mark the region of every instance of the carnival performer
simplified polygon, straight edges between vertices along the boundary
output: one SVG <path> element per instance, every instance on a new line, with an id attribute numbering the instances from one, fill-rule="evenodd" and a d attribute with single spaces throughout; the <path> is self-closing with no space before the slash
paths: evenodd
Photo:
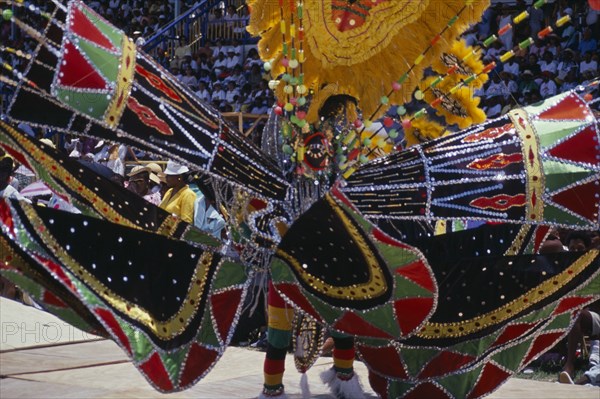
<path id="1" fill-rule="evenodd" d="M 592 112 L 594 83 L 487 122 L 471 92 L 483 83 L 496 64 L 483 65 L 472 48 L 454 38 L 483 13 L 488 2 L 334 1 L 251 1 L 250 31 L 262 37 L 258 45 L 278 101 L 267 124 L 262 152 L 130 40 L 82 2 L 53 0 L 54 13 L 10 1 L 19 10 L 47 19 L 49 28 L 39 31 L 27 25 L 28 19 L 3 12 L 14 24 L 40 42 L 23 69 L 1 79 L 16 88 L 7 113 L 10 124 L 0 120 L 0 144 L 63 196 L 74 198 L 86 212 L 80 216 L 15 201 L 0 201 L 2 273 L 38 295 L 35 301 L 89 331 L 97 331 L 116 340 L 147 380 L 163 393 L 187 389 L 206 375 L 223 354 L 237 323 L 250 281 L 256 270 L 268 271 L 271 279 L 271 349 L 265 363 L 266 394 L 281 395 L 282 348 L 290 333 L 291 309 L 338 335 L 333 381 L 352 379 L 352 360 L 356 351 L 368 367 L 370 385 L 381 397 L 479 397 L 487 395 L 565 335 L 579 311 L 600 297 L 599 250 L 537 254 L 551 226 L 591 231 L 599 228 L 598 122 Z M 176 180 L 163 205 L 187 190 L 182 175 L 190 170 L 206 173 L 224 212 L 231 241 L 223 242 L 182 221 L 188 218 L 153 208 L 129 191 L 91 176 L 50 149 L 31 142 L 13 126 L 21 122 L 126 145 L 171 159 L 167 178 Z M 411 147 L 398 149 L 400 127 Z M 449 135 L 439 118 L 459 130 Z M 421 76 L 430 64 L 437 76 Z M 524 22 L 526 14 L 513 17 L 513 24 Z M 568 20 L 562 18 L 552 25 L 556 30 Z"/>

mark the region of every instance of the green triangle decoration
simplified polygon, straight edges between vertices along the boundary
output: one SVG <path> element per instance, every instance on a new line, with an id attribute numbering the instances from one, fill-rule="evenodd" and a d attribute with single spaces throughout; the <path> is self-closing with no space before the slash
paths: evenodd
<path id="1" fill-rule="evenodd" d="M 184 234 L 183 239 L 187 241 L 192 241 L 190 242 L 198 243 L 215 248 L 220 247 L 221 243 L 216 238 L 197 229 L 188 229 Z"/>
<path id="2" fill-rule="evenodd" d="M 374 325 L 391 335 L 397 337 L 401 335 L 400 327 L 396 321 L 394 316 L 394 307 L 390 304 L 384 304 L 386 305 L 379 306 L 372 310 L 365 311 L 360 314 L 361 318 Z"/>
<path id="3" fill-rule="evenodd" d="M 56 91 L 57 97 L 63 102 L 83 113 L 96 119 L 102 119 L 105 112 L 109 105 L 109 100 L 107 97 L 108 93 L 102 93 L 80 92 L 57 88 Z"/>
<path id="4" fill-rule="evenodd" d="M 533 125 L 539 137 L 540 146 L 544 149 L 554 146 L 557 142 L 587 125 L 581 121 L 570 121 L 552 122 L 540 120 L 533 121 Z"/>
<path id="5" fill-rule="evenodd" d="M 550 160 L 544 160 L 543 165 L 544 175 L 546 176 L 545 181 L 546 188 L 551 192 L 556 191 L 586 178 L 597 174 L 597 172 L 578 166 Z"/>
<path id="6" fill-rule="evenodd" d="M 376 244 L 377 249 L 380 254 L 384 259 L 390 269 L 392 268 L 394 269 L 398 267 L 412 263 L 418 259 L 417 252 L 406 249 L 380 243 Z"/>
<path id="7" fill-rule="evenodd" d="M 402 348 L 401 353 L 404 363 L 410 376 L 416 376 L 427 363 L 435 356 L 441 352 L 437 349 L 419 348 Z"/>
<path id="8" fill-rule="evenodd" d="M 238 285 L 242 284 L 246 281 L 247 277 L 244 266 L 240 264 L 228 261 L 223 261 L 221 265 L 219 266 L 211 288 L 213 291 L 224 288 Z"/>
<path id="9" fill-rule="evenodd" d="M 196 337 L 197 341 L 205 345 L 212 345 L 217 347 L 221 345 L 215 331 L 215 328 L 212 321 L 211 317 L 210 312 L 205 312 L 201 325 L 201 327 Z"/>
<path id="10" fill-rule="evenodd" d="M 92 333 L 92 327 L 82 318 L 74 311 L 70 308 L 62 308 L 52 307 L 52 314 L 71 325 L 87 333 Z"/>
<path id="11" fill-rule="evenodd" d="M 5 278 L 21 288 L 34 298 L 41 298 L 44 290 L 41 286 L 19 272 L 15 269 L 3 269 L 5 270 L 0 270 L 0 274 Z"/>
<path id="12" fill-rule="evenodd" d="M 545 220 L 557 223 L 576 225 L 582 225 L 586 224 L 584 219 L 579 218 L 559 208 L 548 201 L 545 201 L 544 212 L 544 218 Z"/>
<path id="13" fill-rule="evenodd" d="M 127 333 L 132 351 L 134 362 L 140 362 L 146 360 L 151 354 L 154 350 L 153 344 L 141 330 L 134 329 L 132 333 L 127 332 Z"/>
<path id="14" fill-rule="evenodd" d="M 164 352 L 158 352 L 160 356 L 166 371 L 169 375 L 171 381 L 177 381 L 182 368 L 185 364 L 186 357 L 189 351 L 189 345 L 185 346 L 174 351 Z"/>
<path id="15" fill-rule="evenodd" d="M 96 14 L 90 12 L 88 8 L 82 6 L 81 10 L 96 27 L 107 37 L 116 48 L 121 49 L 122 46 L 123 34 L 120 30 L 118 30 L 113 26 L 107 23 L 100 17 Z"/>
<path id="16" fill-rule="evenodd" d="M 499 332 L 479 338 L 456 344 L 448 348 L 449 350 L 467 355 L 478 356 L 490 347 L 495 341 L 499 335 Z"/>
<path id="17" fill-rule="evenodd" d="M 566 329 L 569 325 L 571 321 L 571 318 L 570 313 L 567 312 L 552 319 L 552 320 L 545 328 L 544 326 L 544 331 L 547 331 L 559 329 Z"/>
<path id="18" fill-rule="evenodd" d="M 395 274 L 394 276 L 395 286 L 393 296 L 394 300 L 400 299 L 420 297 L 428 298 L 433 296 L 433 293 L 429 291 L 417 284 L 409 280 L 403 276 Z"/>
<path id="19" fill-rule="evenodd" d="M 414 387 L 414 384 L 409 383 L 398 380 L 388 380 L 388 398 L 401 398 L 405 396 L 406 392 L 410 389 Z"/>
<path id="20" fill-rule="evenodd" d="M 296 276 L 292 273 L 291 268 L 288 264 L 279 258 L 274 257 L 271 263 L 271 274 L 273 281 L 280 282 L 288 282 L 293 283 L 297 282 Z"/>
<path id="21" fill-rule="evenodd" d="M 597 275 L 587 282 L 587 284 L 581 288 L 577 290 L 574 294 L 578 295 L 576 296 L 580 296 L 597 295 L 599 291 L 600 293 L 600 274 L 597 274 Z"/>
<path id="22" fill-rule="evenodd" d="M 97 46 L 90 43 L 84 39 L 79 39 L 77 45 L 82 53 L 86 55 L 92 63 L 93 67 L 99 70 L 105 80 L 110 83 L 116 83 L 118 76 L 120 62 L 117 56 Z"/>
<path id="23" fill-rule="evenodd" d="M 438 381 L 442 386 L 456 398 L 465 398 L 468 393 L 474 386 L 483 368 L 482 365 L 465 372 L 453 374 L 449 376 L 441 378 Z"/>
<path id="24" fill-rule="evenodd" d="M 343 312 L 335 308 L 330 305 L 325 303 L 311 294 L 307 294 L 306 297 L 315 310 L 322 316 L 326 323 L 331 325 L 340 317 L 342 316 Z"/>
<path id="25" fill-rule="evenodd" d="M 516 371 L 520 365 L 522 360 L 527 352 L 531 344 L 532 344 L 533 338 L 530 338 L 521 343 L 514 346 L 506 347 L 500 352 L 492 356 L 492 360 L 496 361 L 499 364 L 510 370 Z"/>
<path id="26" fill-rule="evenodd" d="M 549 317 L 554 310 L 554 306 L 547 306 L 541 309 L 533 311 L 526 315 L 512 322 L 512 324 L 525 323 L 536 323 L 544 319 Z"/>
<path id="27" fill-rule="evenodd" d="M 67 275 L 81 295 L 85 298 L 85 302 L 87 303 L 88 307 L 97 306 L 106 307 L 105 303 L 91 290 L 84 284 L 76 278 L 70 272 L 66 272 Z"/>

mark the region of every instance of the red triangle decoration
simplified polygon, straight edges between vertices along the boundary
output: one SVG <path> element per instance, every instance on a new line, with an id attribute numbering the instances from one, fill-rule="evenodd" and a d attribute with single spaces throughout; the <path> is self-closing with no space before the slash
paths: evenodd
<path id="1" fill-rule="evenodd" d="M 382 375 L 398 379 L 407 379 L 409 378 L 405 370 L 400 356 L 394 347 L 388 346 L 375 348 L 367 346 L 357 345 L 362 359 L 368 366 L 369 370 L 371 370 Z"/>
<path id="2" fill-rule="evenodd" d="M 598 185 L 598 179 L 595 180 L 582 185 L 578 185 L 553 195 L 551 199 L 557 204 L 561 205 L 592 222 L 596 221 L 599 205 L 597 199 L 600 194 L 600 185 Z"/>
<path id="3" fill-rule="evenodd" d="M 493 363 L 486 363 L 480 375 L 476 385 L 467 397 L 468 399 L 475 398 L 479 398 L 487 394 L 496 388 L 508 378 L 509 378 L 511 374 L 499 368 Z"/>
<path id="4" fill-rule="evenodd" d="M 549 333 L 538 336 L 534 341 L 531 346 L 529 352 L 524 360 L 523 359 L 522 365 L 524 366 L 530 362 L 533 358 L 551 348 L 555 341 L 565 334 L 565 333 L 561 331 L 559 332 Z"/>
<path id="5" fill-rule="evenodd" d="M 79 8 L 73 6 L 71 14 L 72 18 L 70 26 L 70 30 L 79 36 L 111 52 L 116 52 L 117 50 L 109 39 L 97 28 Z"/>
<path id="6" fill-rule="evenodd" d="M 296 285 L 287 283 L 283 283 L 281 284 L 275 284 L 276 290 L 288 298 L 294 305 L 299 307 L 318 321 L 323 323 L 323 320 L 321 316 L 312 306 Z"/>
<path id="7" fill-rule="evenodd" d="M 546 237 L 546 233 L 550 230 L 549 226 L 536 226 L 535 231 L 534 236 L 535 234 L 534 243 L 534 252 L 536 253 L 538 252 L 540 248 L 542 243 L 544 242 L 544 238 Z"/>
<path id="8" fill-rule="evenodd" d="M 449 394 L 441 388 L 434 384 L 429 382 L 427 382 L 419 385 L 404 396 L 404 399 L 421 399 L 425 398 L 440 399 L 450 398 Z"/>
<path id="9" fill-rule="evenodd" d="M 43 294 L 43 302 L 50 305 L 58 307 L 65 308 L 67 307 L 67 304 L 61 299 L 51 292 L 47 290 L 45 290 Z"/>
<path id="10" fill-rule="evenodd" d="M 374 238 L 375 238 L 379 241 L 388 245 L 406 249 L 413 250 L 416 254 L 416 250 L 412 247 L 395 239 L 377 228 L 373 228 L 372 233 Z"/>
<path id="11" fill-rule="evenodd" d="M 63 60 L 60 64 L 59 76 L 60 76 L 58 83 L 62 86 L 72 87 L 96 90 L 107 90 L 108 86 L 104 79 L 93 67 L 74 45 L 70 42 L 66 42 L 64 49 L 64 53 Z"/>
<path id="12" fill-rule="evenodd" d="M 371 388 L 383 399 L 388 399 L 387 385 L 388 387 L 388 380 L 384 378 L 373 372 L 369 369 L 368 377 Z"/>
<path id="13" fill-rule="evenodd" d="M 0 200 L 0 220 L 7 230 L 12 233 L 14 229 L 14 225 L 12 216 L 8 202 L 8 201 L 4 200 Z"/>
<path id="14" fill-rule="evenodd" d="M 96 314 L 112 332 L 116 337 L 121 344 L 122 347 L 126 349 L 130 356 L 132 353 L 130 343 L 126 335 L 121 328 L 119 324 L 110 311 L 100 308 L 93 310 Z"/>
<path id="15" fill-rule="evenodd" d="M 238 289 L 228 290 L 211 296 L 212 313 L 217 325 L 218 332 L 222 341 L 225 342 L 232 324 L 241 299 L 242 290 Z"/>
<path id="16" fill-rule="evenodd" d="M 600 159 L 597 158 L 598 154 L 598 141 L 596 129 L 593 125 L 590 125 L 568 139 L 549 150 L 549 154 L 559 159 L 568 160 L 579 163 L 586 163 L 594 165 L 600 165 Z"/>
<path id="17" fill-rule="evenodd" d="M 179 385 L 183 387 L 193 383 L 196 379 L 207 371 L 217 359 L 219 354 L 217 351 L 208 349 L 195 343 L 193 343 L 190 348 L 184 368 L 181 374 Z"/>
<path id="18" fill-rule="evenodd" d="M 555 119 L 570 120 L 585 120 L 588 115 L 585 111 L 588 106 L 582 107 L 580 106 L 585 105 L 575 94 L 571 93 L 557 104 L 539 114 L 538 117 L 541 119 L 557 120 Z"/>
<path id="19" fill-rule="evenodd" d="M 392 336 L 367 322 L 354 313 L 350 312 L 346 312 L 333 326 L 333 328 L 348 334 L 362 336 L 366 336 L 374 338 L 383 338 L 388 339 L 393 338 Z"/>
<path id="20" fill-rule="evenodd" d="M 103 90 L 107 90 L 108 86 L 103 78 L 85 58 L 71 42 L 67 42 L 64 49 L 63 60 L 60 64 L 59 77 L 58 83 L 60 86 L 75 87 L 82 89 Z"/>
<path id="21" fill-rule="evenodd" d="M 434 304 L 434 298 L 409 298 L 407 299 L 401 299 L 394 302 L 394 310 L 402 332 L 405 336 L 411 333 L 421 324 L 431 311 Z"/>
<path id="22" fill-rule="evenodd" d="M 453 371 L 455 371 L 472 361 L 475 357 L 448 351 L 443 351 L 430 361 L 421 372 L 418 377 L 423 379 L 433 377 L 444 375 Z"/>
<path id="23" fill-rule="evenodd" d="M 158 353 L 154 352 L 152 356 L 145 362 L 139 366 L 140 370 L 159 388 L 163 391 L 173 391 L 173 385 L 165 368 Z"/>
<path id="24" fill-rule="evenodd" d="M 514 339 L 519 337 L 527 331 L 528 331 L 537 324 L 535 323 L 527 323 L 523 324 L 519 324 L 511 325 L 507 326 L 500 336 L 496 340 L 491 347 L 499 346 L 504 344 Z"/>
<path id="25" fill-rule="evenodd" d="M 588 302 L 594 298 L 592 297 L 569 297 L 563 299 L 559 304 L 553 313 L 553 316 L 555 316 L 565 312 L 574 309 L 572 308 L 580 307 Z"/>
<path id="26" fill-rule="evenodd" d="M 401 275 L 406 278 L 424 288 L 433 293 L 437 291 L 437 287 L 435 283 L 429 270 L 421 260 L 412 263 L 405 266 L 399 267 L 395 270 L 395 273 Z"/>

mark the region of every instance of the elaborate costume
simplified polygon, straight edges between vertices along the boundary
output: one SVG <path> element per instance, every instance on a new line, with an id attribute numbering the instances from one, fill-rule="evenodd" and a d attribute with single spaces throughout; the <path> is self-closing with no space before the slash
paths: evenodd
<path id="1" fill-rule="evenodd" d="M 83 216 L 12 201 L 1 201 L 0 272 L 27 291 L 47 309 L 79 327 L 114 339 L 153 386 L 166 392 L 188 388 L 208 373 L 228 345 L 254 268 L 269 266 L 281 318 L 268 320 L 272 328 L 282 330 L 280 350 L 291 327 L 291 306 L 313 322 L 351 338 L 337 347 L 338 371 L 350 368 L 355 348 L 370 369 L 370 384 L 382 397 L 482 397 L 565 335 L 577 311 L 600 296 L 600 251 L 537 255 L 550 225 L 589 230 L 599 229 L 600 153 L 597 120 L 580 94 L 570 91 L 539 104 L 512 111 L 507 116 L 367 162 L 374 156 L 393 149 L 391 133 L 377 140 L 374 119 L 393 98 L 378 94 L 382 79 L 336 81 L 352 69 L 332 64 L 342 60 L 366 67 L 370 55 L 382 71 L 406 50 L 416 72 L 437 55 L 449 63 L 453 53 L 430 50 L 443 41 L 438 32 L 459 33 L 455 17 L 468 10 L 465 23 L 476 20 L 486 5 L 481 3 L 320 1 L 298 3 L 252 2 L 255 28 L 264 35 L 263 56 L 275 58 L 270 68 L 300 68 L 303 49 L 307 75 L 286 71 L 277 90 L 280 101 L 268 125 L 264 144 L 276 146 L 279 155 L 272 159 L 253 145 L 140 50 L 128 38 L 80 2 L 56 3 L 43 34 L 36 34 L 16 17 L 12 20 L 41 42 L 25 71 L 3 81 L 17 85 L 8 113 L 11 123 L 22 122 L 121 143 L 171 159 L 208 174 L 219 208 L 226 209 L 229 241 L 223 242 L 147 203 L 41 143 L 33 142 L 8 123 L 0 122 L 0 146 L 32 170 L 58 194 L 77 203 Z M 461 90 L 485 74 L 486 68 L 459 60 L 448 68 L 465 70 L 468 77 L 431 102 L 450 118 L 477 117 Z M 401 124 L 417 139 L 429 131 L 442 132 L 432 123 L 417 130 L 420 110 Z M 408 72 L 390 85 L 394 95 L 401 84 L 411 94 L 420 77 Z M 466 221 L 480 226 L 461 231 L 441 226 Z M 378 26 L 386 27 L 360 51 L 365 35 Z M 276 382 L 280 370 L 270 365 L 264 372 Z M 424 33 L 433 35 L 436 42 L 419 47 Z M 300 28 L 285 21 L 307 21 L 300 43 Z M 399 47 L 413 33 L 416 47 Z M 434 23 L 431 13 L 439 13 L 450 20 Z M 349 46 L 327 44 L 345 37 Z M 316 59 L 328 68 L 308 67 Z M 360 108 L 375 116 L 362 119 Z M 320 36 L 326 28 L 335 34 Z"/>

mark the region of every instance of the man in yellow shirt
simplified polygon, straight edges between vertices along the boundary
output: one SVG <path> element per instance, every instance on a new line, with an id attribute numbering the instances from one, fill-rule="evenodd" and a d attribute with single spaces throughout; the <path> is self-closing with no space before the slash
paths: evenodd
<path id="1" fill-rule="evenodd" d="M 159 207 L 177 216 L 186 222 L 192 224 L 194 217 L 194 207 L 196 199 L 196 194 L 190 188 L 187 183 L 187 174 L 189 170 L 188 166 L 181 165 L 168 160 L 166 170 L 163 172 L 168 189 Z"/>

